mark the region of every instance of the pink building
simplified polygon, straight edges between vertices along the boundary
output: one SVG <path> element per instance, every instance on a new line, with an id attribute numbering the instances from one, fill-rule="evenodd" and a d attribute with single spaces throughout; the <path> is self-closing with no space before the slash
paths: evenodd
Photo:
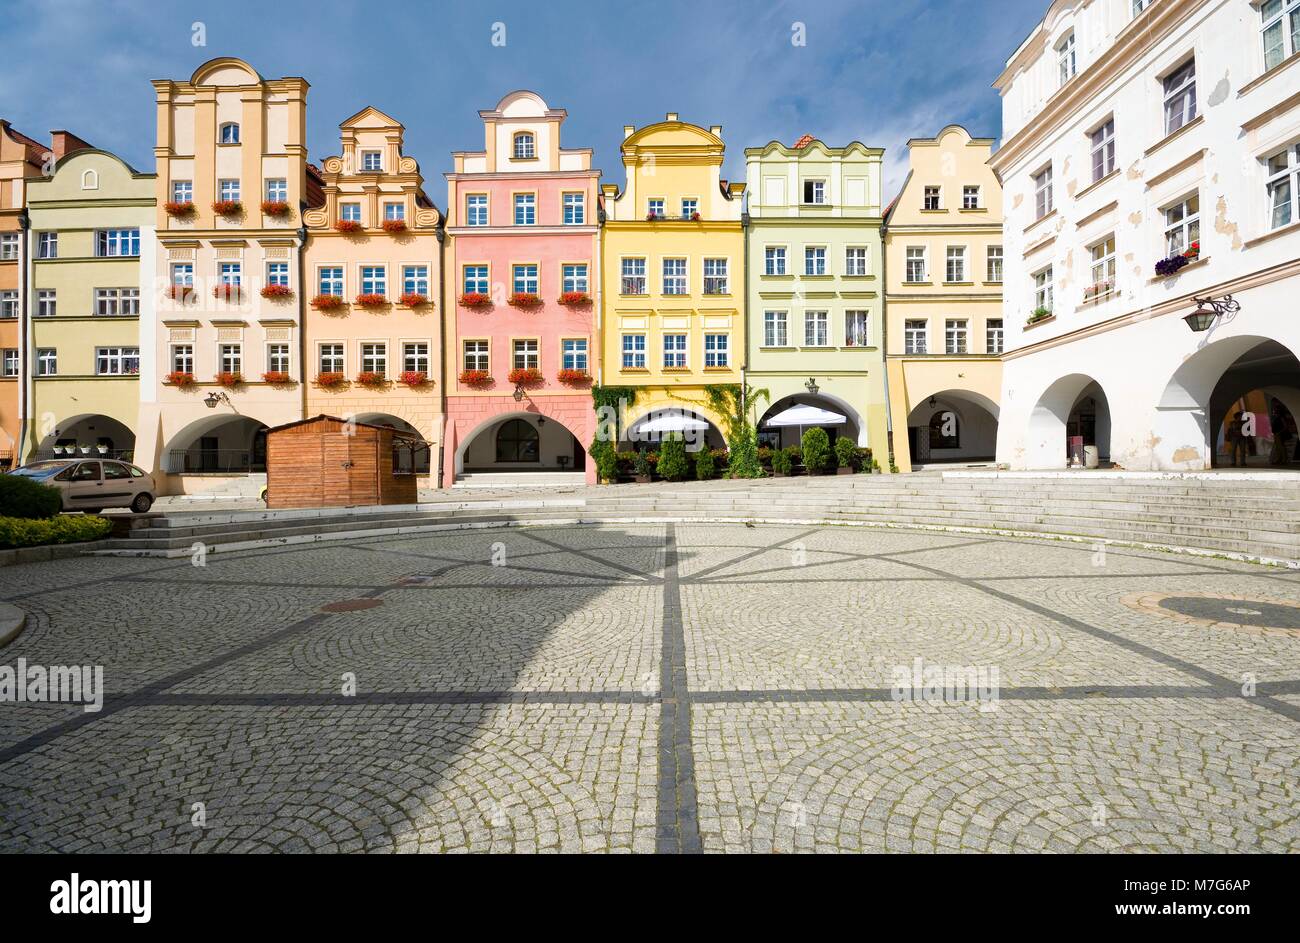
<path id="1" fill-rule="evenodd" d="M 442 484 L 449 486 L 461 475 L 494 472 L 585 472 L 586 481 L 595 481 L 595 470 L 585 451 L 594 433 L 595 418 L 589 388 L 596 357 L 595 316 L 599 303 L 598 230 L 595 210 L 599 173 L 591 168 L 591 149 L 561 149 L 559 133 L 567 112 L 551 108 L 535 93 L 517 90 L 505 96 L 493 110 L 479 112 L 485 123 L 485 150 L 454 153 L 454 172 L 449 174 L 446 267 L 446 409 Z"/>

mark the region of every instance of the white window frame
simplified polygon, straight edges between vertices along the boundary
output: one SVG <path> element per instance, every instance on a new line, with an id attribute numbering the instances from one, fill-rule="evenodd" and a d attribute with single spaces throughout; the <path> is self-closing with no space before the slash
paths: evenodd
<path id="1" fill-rule="evenodd" d="M 275 372 L 289 374 L 291 370 L 291 345 L 286 342 L 271 342 L 266 345 L 266 363 L 268 372 Z"/>
<path id="2" fill-rule="evenodd" d="M 171 344 L 170 349 L 170 355 L 169 360 L 172 372 L 194 374 L 194 344 L 186 343 L 184 344 Z"/>
<path id="3" fill-rule="evenodd" d="M 1198 114 L 1196 71 L 1196 61 L 1194 56 L 1172 71 L 1162 79 L 1164 126 L 1166 136 L 1175 132 L 1195 120 Z"/>
<path id="4" fill-rule="evenodd" d="M 772 309 L 764 311 L 764 339 L 763 346 L 770 348 L 784 348 L 789 346 L 788 323 L 788 312 L 784 310 Z"/>
<path id="5" fill-rule="evenodd" d="M 997 318 L 986 321 L 985 329 L 986 353 L 999 354 L 1005 351 L 1005 339 L 1003 319 Z"/>
<path id="6" fill-rule="evenodd" d="M 332 296 L 343 297 L 345 292 L 345 267 L 340 265 L 326 265 L 318 267 L 317 276 L 319 294 Z"/>
<path id="7" fill-rule="evenodd" d="M 937 211 L 943 209 L 942 198 L 942 187 L 935 185 L 928 185 L 923 188 L 923 209 L 927 211 Z"/>
<path id="8" fill-rule="evenodd" d="M 512 160 L 531 160 L 536 158 L 536 135 L 531 131 L 516 132 L 512 139 Z"/>
<path id="9" fill-rule="evenodd" d="M 690 334 L 676 330 L 662 334 L 662 369 L 689 369 L 688 355 Z"/>
<path id="10" fill-rule="evenodd" d="M 58 232 L 41 232 L 37 234 L 37 252 L 36 257 L 39 259 L 58 259 Z"/>
<path id="11" fill-rule="evenodd" d="M 904 353 L 910 355 L 928 355 L 928 319 L 906 319 L 904 323 Z"/>
<path id="12" fill-rule="evenodd" d="M 1262 52 L 1264 71 L 1269 71 L 1300 51 L 1300 0 L 1264 0 L 1260 3 Z M 1270 44 L 1269 33 L 1274 31 L 1278 41 Z"/>
<path id="13" fill-rule="evenodd" d="M 513 218 L 515 226 L 531 226 L 537 224 L 537 201 L 535 193 L 516 193 L 513 200 L 514 212 Z"/>
<path id="14" fill-rule="evenodd" d="M 1004 263 L 1005 259 L 1003 245 L 991 245 L 986 248 L 986 281 L 992 284 L 1001 284 L 1004 277 Z M 996 262 L 996 278 L 994 270 Z"/>
<path id="15" fill-rule="evenodd" d="M 1199 192 L 1193 192 L 1180 200 L 1163 208 L 1162 212 L 1165 218 L 1164 239 L 1164 250 L 1167 257 L 1186 251 L 1193 242 L 1200 242 Z"/>
<path id="16" fill-rule="evenodd" d="M 804 347 L 819 348 L 827 347 L 831 345 L 829 311 L 825 310 L 811 310 L 804 313 Z"/>
<path id="17" fill-rule="evenodd" d="M 589 367 L 589 343 L 587 338 L 563 338 L 561 344 L 561 369 L 586 371 Z"/>
<path id="18" fill-rule="evenodd" d="M 243 373 L 242 343 L 227 343 L 218 345 L 218 356 L 219 372 L 226 373 Z"/>
<path id="19" fill-rule="evenodd" d="M 224 122 L 219 125 L 218 134 L 218 143 L 222 145 L 237 145 L 241 143 L 240 127 L 238 122 Z"/>
<path id="20" fill-rule="evenodd" d="M 967 246 L 946 246 L 946 253 L 945 282 L 949 284 L 967 282 Z"/>
<path id="21" fill-rule="evenodd" d="M 462 267 L 462 289 L 465 294 L 475 293 L 482 294 L 488 294 L 490 290 L 490 267 L 486 264 L 467 264 Z"/>
<path id="22" fill-rule="evenodd" d="M 945 353 L 949 355 L 963 355 L 969 353 L 969 320 L 964 318 L 945 319 Z"/>
<path id="23" fill-rule="evenodd" d="M 805 246 L 805 258 L 804 277 L 818 277 L 827 275 L 827 251 L 825 246 Z"/>
<path id="24" fill-rule="evenodd" d="M 1113 233 L 1089 246 L 1091 287 L 1106 286 L 1092 295 L 1091 301 L 1107 297 L 1114 292 L 1116 285 L 1117 264 L 1115 248 L 1115 237 Z"/>
<path id="25" fill-rule="evenodd" d="M 770 276 L 783 276 L 787 274 L 787 246 L 766 246 L 764 260 L 764 274 Z"/>
<path id="26" fill-rule="evenodd" d="M 563 225 L 585 225 L 585 193 L 579 192 L 564 192 L 563 197 Z"/>
<path id="27" fill-rule="evenodd" d="M 317 345 L 317 361 L 318 373 L 334 373 L 343 374 L 346 370 L 346 345 L 341 342 L 322 342 Z"/>
<path id="28" fill-rule="evenodd" d="M 516 263 L 511 266 L 512 288 L 512 294 L 540 294 L 539 266 L 535 263 Z"/>
<path id="29" fill-rule="evenodd" d="M 704 368 L 730 368 L 729 351 L 729 340 L 730 336 L 728 333 L 708 332 L 704 334 Z"/>
<path id="30" fill-rule="evenodd" d="M 1072 29 L 1057 44 L 1055 48 L 1057 56 L 1059 85 L 1063 86 L 1078 73 L 1076 37 Z"/>
<path id="31" fill-rule="evenodd" d="M 1050 314 L 1054 313 L 1054 268 L 1050 265 L 1032 274 L 1034 293 L 1034 310 L 1044 309 Z"/>
<path id="32" fill-rule="evenodd" d="M 1268 174 L 1266 181 L 1266 191 L 1268 198 L 1268 227 L 1270 231 L 1289 225 L 1300 217 L 1296 210 L 1297 196 L 1300 191 L 1300 143 L 1290 145 L 1285 149 L 1270 156 L 1265 162 L 1265 169 Z M 1279 158 L 1284 158 L 1284 166 L 1278 165 L 1278 169 L 1273 169 Z M 1286 209 L 1285 218 L 1278 212 L 1284 205 Z M 1285 201 L 1279 201 L 1278 196 L 1283 193 L 1287 194 Z"/>
<path id="33" fill-rule="evenodd" d="M 402 356 L 403 372 L 423 372 L 427 374 L 429 369 L 430 346 L 428 342 L 416 341 L 403 342 L 402 349 Z"/>
<path id="34" fill-rule="evenodd" d="M 1116 164 L 1115 139 L 1115 127 L 1114 118 L 1112 117 L 1090 132 L 1090 151 L 1093 183 L 1097 182 L 1114 172 Z"/>
<path id="35" fill-rule="evenodd" d="M 514 369 L 540 369 L 540 346 L 538 338 L 514 338 L 511 343 L 512 365 Z"/>
<path id="36" fill-rule="evenodd" d="M 905 250 L 905 284 L 925 284 L 928 280 L 928 248 L 924 246 L 908 246 Z"/>
<path id="37" fill-rule="evenodd" d="M 287 178 L 267 178 L 264 182 L 265 199 L 269 202 L 288 202 Z"/>
<path id="38" fill-rule="evenodd" d="M 474 227 L 489 225 L 489 199 L 487 194 L 479 193 L 466 194 L 466 225 Z"/>
<path id="39" fill-rule="evenodd" d="M 364 173 L 374 173 L 383 171 L 383 153 L 382 149 L 366 149 L 361 151 L 360 171 Z"/>
<path id="40" fill-rule="evenodd" d="M 826 179 L 811 178 L 803 180 L 803 201 L 805 205 L 826 205 Z"/>
<path id="41" fill-rule="evenodd" d="M 429 297 L 429 269 L 427 265 L 420 264 L 418 265 L 403 265 L 402 270 L 402 280 L 403 294 L 418 294 Z"/>
<path id="42" fill-rule="evenodd" d="M 622 369 L 647 369 L 647 337 L 645 333 L 622 333 L 621 338 L 621 361 Z"/>
<path id="43" fill-rule="evenodd" d="M 963 209 L 972 210 L 981 208 L 981 202 L 982 190 L 979 185 L 963 185 L 962 205 Z"/>
<path id="44" fill-rule="evenodd" d="M 241 193 L 240 180 L 236 178 L 226 178 L 219 180 L 218 192 L 219 199 L 224 202 L 237 202 L 241 200 Z"/>
<path id="45" fill-rule="evenodd" d="M 360 294 L 365 295 L 371 294 L 387 296 L 387 267 L 383 265 L 363 265 L 360 269 Z"/>
<path id="46" fill-rule="evenodd" d="M 1053 167 L 1049 165 L 1033 177 L 1036 219 L 1043 219 L 1053 211 L 1054 207 L 1053 180 Z"/>
<path id="47" fill-rule="evenodd" d="M 628 295 L 642 296 L 648 294 L 647 271 L 647 260 L 643 257 L 622 257 L 620 266 L 621 274 L 621 294 Z"/>
<path id="48" fill-rule="evenodd" d="M 870 311 L 863 309 L 852 309 L 844 311 L 844 323 L 845 327 L 844 342 L 845 347 L 863 348 L 871 347 L 871 324 Z"/>
<path id="49" fill-rule="evenodd" d="M 845 246 L 845 276 L 865 276 L 869 274 L 869 249 L 864 246 Z"/>
<path id="50" fill-rule="evenodd" d="M 57 348 L 37 348 L 35 352 L 35 376 L 57 376 Z"/>
<path id="51" fill-rule="evenodd" d="M 588 265 L 584 263 L 567 263 L 562 265 L 562 293 L 577 292 L 586 293 L 589 289 Z"/>
<path id="52" fill-rule="evenodd" d="M 54 289 L 38 289 L 36 293 L 37 297 L 37 309 L 35 315 L 37 317 L 52 317 L 57 315 L 57 291 Z"/>
<path id="53" fill-rule="evenodd" d="M 464 339 L 462 343 L 462 366 L 464 370 L 479 370 L 485 372 L 490 372 L 490 342 L 485 339 Z"/>
<path id="54" fill-rule="evenodd" d="M 386 341 L 368 341 L 359 343 L 360 373 L 374 373 L 387 377 L 388 354 Z"/>
<path id="55" fill-rule="evenodd" d="M 707 295 L 727 295 L 729 291 L 729 271 L 728 258 L 707 258 L 703 259 L 703 293 Z"/>
<path id="56" fill-rule="evenodd" d="M 661 270 L 662 274 L 662 294 L 677 296 L 689 294 L 689 277 L 688 260 L 684 257 L 667 257 L 662 260 Z M 673 268 L 670 273 L 670 264 Z M 669 290 L 679 288 L 681 290 Z"/>

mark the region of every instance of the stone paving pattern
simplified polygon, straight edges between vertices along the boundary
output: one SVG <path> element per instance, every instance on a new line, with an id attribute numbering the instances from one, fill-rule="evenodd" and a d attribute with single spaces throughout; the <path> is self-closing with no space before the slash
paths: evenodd
<path id="1" fill-rule="evenodd" d="M 85 558 L 0 569 L 0 597 L 29 611 L 29 628 L 0 653 L 0 665 L 102 664 L 108 694 L 100 714 L 70 704 L 0 704 L 0 850 L 4 851 L 741 852 L 858 851 L 1300 851 L 1300 639 L 1195 624 L 1124 602 L 1139 596 L 1216 595 L 1300 603 L 1300 573 L 1220 560 L 1054 542 L 846 527 L 667 524 L 524 528 L 381 537 L 209 556 L 203 568 L 184 560 Z M 997 667 L 1001 688 L 995 710 L 968 703 L 905 703 L 892 699 L 892 670 L 921 658 L 929 665 Z M 371 607 L 331 613 L 321 607 L 358 599 Z"/>

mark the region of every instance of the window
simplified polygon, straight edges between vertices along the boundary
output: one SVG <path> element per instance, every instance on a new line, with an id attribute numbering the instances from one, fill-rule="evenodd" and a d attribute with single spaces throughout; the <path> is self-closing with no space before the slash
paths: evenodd
<path id="1" fill-rule="evenodd" d="M 232 122 L 224 122 L 219 127 L 219 143 L 225 145 L 240 144 L 240 131 L 238 123 Z"/>
<path id="2" fill-rule="evenodd" d="M 538 265 L 534 264 L 520 264 L 512 266 L 512 291 L 516 294 L 537 294 L 539 290 Z"/>
<path id="3" fill-rule="evenodd" d="M 1034 275 L 1034 295 L 1035 311 L 1045 311 L 1050 314 L 1053 309 L 1053 271 L 1050 266 Z"/>
<path id="4" fill-rule="evenodd" d="M 3 354 L 3 376 L 8 377 L 17 377 L 19 374 L 19 358 L 17 349 L 4 349 Z"/>
<path id="5" fill-rule="evenodd" d="M 686 258 L 668 258 L 663 260 L 663 288 L 662 293 L 666 295 L 686 295 L 687 289 Z"/>
<path id="6" fill-rule="evenodd" d="M 1152 0 L 1132 0 L 1132 11 L 1134 18 L 1142 12 L 1148 7 L 1149 7 Z"/>
<path id="7" fill-rule="evenodd" d="M 826 274 L 826 249 L 822 247 L 806 247 L 805 252 L 805 276 L 821 276 Z"/>
<path id="8" fill-rule="evenodd" d="M 968 321 L 964 319 L 951 319 L 946 321 L 945 328 L 945 354 L 964 354 L 968 352 L 967 345 Z"/>
<path id="9" fill-rule="evenodd" d="M 966 282 L 966 248 L 962 246 L 948 246 L 946 260 L 946 281 L 950 283 Z"/>
<path id="10" fill-rule="evenodd" d="M 869 322 L 869 312 L 860 310 L 845 311 L 845 346 L 852 347 L 865 347 L 870 346 Z"/>
<path id="11" fill-rule="evenodd" d="M 518 160 L 530 160 L 536 158 L 536 147 L 535 136 L 530 132 L 520 132 L 515 135 L 513 141 L 513 159 Z"/>
<path id="12" fill-rule="evenodd" d="M 540 368 L 539 347 L 539 341 L 535 339 L 515 339 L 512 343 L 512 364 L 515 369 L 536 369 Z"/>
<path id="13" fill-rule="evenodd" d="M 1186 125 L 1197 116 L 1195 69 L 1195 61 L 1191 60 L 1163 80 L 1164 98 L 1165 130 L 1166 135 L 1173 133 Z"/>
<path id="14" fill-rule="evenodd" d="M 648 215 L 659 218 L 663 218 L 665 214 L 665 201 L 661 198 L 652 198 L 648 200 Z"/>
<path id="15" fill-rule="evenodd" d="M 828 311 L 810 311 L 805 313 L 805 336 L 804 340 L 805 346 L 814 347 L 828 346 L 829 341 L 828 331 L 829 327 Z"/>
<path id="16" fill-rule="evenodd" d="M 402 268 L 402 289 L 404 294 L 419 294 L 428 297 L 429 293 L 429 276 L 428 267 L 424 265 L 409 265 Z"/>
<path id="17" fill-rule="evenodd" d="M 265 182 L 265 200 L 271 202 L 287 202 L 288 198 L 287 180 L 283 178 L 268 178 Z"/>
<path id="18" fill-rule="evenodd" d="M 928 350 L 928 337 L 927 322 L 923 320 L 906 320 L 904 336 L 906 354 L 926 354 Z"/>
<path id="19" fill-rule="evenodd" d="M 567 264 L 562 266 L 562 292 L 586 293 L 588 289 L 588 264 Z"/>
<path id="20" fill-rule="evenodd" d="M 687 367 L 687 343 L 688 335 L 680 333 L 668 333 L 663 336 L 663 368 L 668 369 L 681 369 Z"/>
<path id="21" fill-rule="evenodd" d="M 788 347 L 787 312 L 770 310 L 764 312 L 764 347 Z"/>
<path id="22" fill-rule="evenodd" d="M 1268 159 L 1267 166 L 1268 177 L 1267 190 L 1271 214 L 1270 219 L 1271 228 L 1275 229 L 1290 224 L 1297 215 L 1294 208 L 1295 194 L 1300 187 L 1300 144 L 1290 147 Z"/>
<path id="23" fill-rule="evenodd" d="M 221 344 L 219 348 L 219 357 L 220 371 L 224 373 L 242 373 L 242 344 Z"/>
<path id="24" fill-rule="evenodd" d="M 867 247 L 848 247 L 845 251 L 845 276 L 867 276 Z"/>
<path id="25" fill-rule="evenodd" d="M 340 206 L 340 220 L 361 223 L 361 204 L 357 203 L 342 203 Z"/>
<path id="26" fill-rule="evenodd" d="M 704 338 L 704 368 L 725 368 L 729 366 L 729 335 L 725 334 L 705 333 Z"/>
<path id="27" fill-rule="evenodd" d="M 194 281 L 194 267 L 192 263 L 173 263 L 171 266 L 171 279 L 172 285 L 179 287 L 193 287 Z"/>
<path id="28" fill-rule="evenodd" d="M 707 258 L 703 260 L 704 272 L 704 294 L 713 295 L 724 295 L 728 293 L 728 259 Z"/>
<path id="29" fill-rule="evenodd" d="M 58 256 L 58 234 L 54 232 L 40 232 L 37 237 L 37 258 L 42 259 L 56 259 Z"/>
<path id="30" fill-rule="evenodd" d="M 825 203 L 825 180 L 805 180 L 803 184 L 803 202 L 806 204 L 815 204 L 819 205 Z"/>
<path id="31" fill-rule="evenodd" d="M 584 371 L 588 369 L 588 341 L 584 338 L 571 338 L 562 340 L 562 368 L 569 370 L 579 370 Z"/>
<path id="32" fill-rule="evenodd" d="M 274 372 L 288 374 L 290 370 L 290 345 L 286 343 L 273 343 L 267 345 L 267 367 L 269 372 Z"/>
<path id="33" fill-rule="evenodd" d="M 924 199 L 923 208 L 928 211 L 936 211 L 941 209 L 941 188 L 938 186 L 924 186 Z"/>
<path id="34" fill-rule="evenodd" d="M 94 314 L 98 316 L 139 316 L 139 288 L 108 288 L 110 289 L 95 289 L 95 303 Z"/>
<path id="35" fill-rule="evenodd" d="M 782 276 L 786 274 L 786 247 L 766 247 L 765 252 L 765 274 L 771 276 Z"/>
<path id="36" fill-rule="evenodd" d="M 905 281 L 911 283 L 921 283 L 926 281 L 926 250 L 922 247 L 907 247 L 906 252 L 906 262 Z"/>
<path id="37" fill-rule="evenodd" d="M 1063 85 L 1077 74 L 1077 58 L 1076 45 L 1074 33 L 1070 31 L 1056 47 L 1058 62 L 1059 85 Z"/>
<path id="38" fill-rule="evenodd" d="M 986 253 L 986 280 L 991 283 L 1001 283 L 1003 279 L 1003 246 L 988 246 Z"/>
<path id="39" fill-rule="evenodd" d="M 1266 0 L 1260 5 L 1265 70 L 1272 69 L 1290 56 L 1300 52 L 1300 0 Z"/>
<path id="40" fill-rule="evenodd" d="M 585 223 L 585 193 L 564 193 L 563 198 L 563 224 L 568 225 L 581 225 Z"/>
<path id="41" fill-rule="evenodd" d="M 405 220 L 405 204 L 401 202 L 388 202 L 384 204 L 384 220 Z"/>
<path id="42" fill-rule="evenodd" d="M 131 229 L 101 230 L 97 232 L 96 255 L 100 257 L 138 257 L 140 253 L 140 233 L 139 228 Z"/>
<path id="43" fill-rule="evenodd" d="M 240 194 L 240 181 L 237 179 L 223 179 L 219 181 L 219 200 L 224 201 L 236 202 L 241 199 Z"/>
<path id="44" fill-rule="evenodd" d="M 1114 289 L 1116 274 L 1115 240 L 1113 235 L 1090 247 L 1091 265 L 1091 285 L 1089 291 L 1085 293 L 1086 297 L 1097 298 L 1107 295 Z"/>
<path id="45" fill-rule="evenodd" d="M 503 423 L 499 428 L 496 435 L 496 462 L 540 462 L 540 437 L 537 428 L 527 421 L 520 419 L 512 419 Z"/>
<path id="46" fill-rule="evenodd" d="M 463 345 L 463 369 L 489 372 L 489 342 L 485 340 L 464 340 Z"/>
<path id="47" fill-rule="evenodd" d="M 232 286 L 239 286 L 242 282 L 242 263 L 220 263 L 219 270 L 219 280 L 221 285 Z"/>
<path id="48" fill-rule="evenodd" d="M 382 170 L 382 151 L 378 150 L 364 150 L 361 156 L 361 169 L 365 172 L 378 172 Z"/>
<path id="49" fill-rule="evenodd" d="M 1112 173 L 1115 168 L 1115 155 L 1114 122 L 1113 117 L 1091 133 L 1091 146 L 1092 180 L 1096 182 Z"/>
<path id="50" fill-rule="evenodd" d="M 489 293 L 488 265 L 466 265 L 463 269 L 463 291 L 467 294 L 475 293 L 484 294 Z"/>
<path id="51" fill-rule="evenodd" d="M 381 342 L 370 342 L 360 344 L 361 358 L 361 371 L 385 375 L 387 371 L 387 355 L 386 344 Z"/>
<path id="52" fill-rule="evenodd" d="M 178 180 L 172 181 L 171 188 L 171 201 L 181 204 L 193 202 L 193 183 L 189 180 Z"/>
<path id="53" fill-rule="evenodd" d="M 267 271 L 266 282 L 268 286 L 272 286 L 289 287 L 289 263 L 285 262 L 271 262 L 267 264 Z"/>
<path id="54" fill-rule="evenodd" d="M 36 376 L 53 376 L 57 374 L 57 351 L 53 348 L 38 348 L 36 351 Z"/>
<path id="55" fill-rule="evenodd" d="M 139 347 L 102 347 L 96 349 L 96 375 L 107 376 L 139 375 Z"/>
<path id="56" fill-rule="evenodd" d="M 319 268 L 318 272 L 319 294 L 342 297 L 344 293 L 344 271 L 342 267 L 329 266 Z"/>
<path id="57" fill-rule="evenodd" d="M 382 266 L 362 266 L 361 271 L 361 294 L 386 295 L 386 268 Z"/>
<path id="58" fill-rule="evenodd" d="M 681 202 L 681 213 L 682 219 L 687 220 L 691 219 L 698 211 L 698 200 L 693 198 L 683 198 Z"/>
<path id="59" fill-rule="evenodd" d="M 324 343 L 319 345 L 318 351 L 319 373 L 345 373 L 345 349 L 343 343 Z"/>
<path id="60" fill-rule="evenodd" d="M 15 290 L 0 291 L 0 318 L 18 318 L 19 296 L 19 292 Z"/>
<path id="61" fill-rule="evenodd" d="M 408 342 L 403 344 L 403 372 L 422 372 L 427 374 L 429 369 L 429 344 L 425 342 Z"/>
<path id="62" fill-rule="evenodd" d="M 1033 177 L 1035 197 L 1036 218 L 1041 219 L 1053 211 L 1053 193 L 1052 189 L 1053 177 L 1052 168 L 1049 166 L 1041 172 Z"/>
<path id="63" fill-rule="evenodd" d="M 971 210 L 980 208 L 980 187 L 976 185 L 968 185 L 963 187 L 963 209 Z"/>
<path id="64" fill-rule="evenodd" d="M 17 260 L 19 253 L 19 233 L 0 233 L 0 260 Z"/>
<path id="65" fill-rule="evenodd" d="M 171 346 L 171 368 L 173 372 L 193 374 L 194 370 L 193 345 L 187 344 L 179 344 Z"/>
<path id="66" fill-rule="evenodd" d="M 646 369 L 646 338 L 644 334 L 623 334 L 622 339 L 622 368 L 627 369 Z"/>
<path id="67" fill-rule="evenodd" d="M 471 194 L 466 197 L 466 221 L 468 226 L 488 226 L 488 196 L 484 194 Z"/>
<path id="68" fill-rule="evenodd" d="M 621 293 L 625 295 L 643 295 L 647 294 L 646 281 L 646 260 L 642 258 L 622 258 L 621 263 L 622 278 Z"/>
<path id="69" fill-rule="evenodd" d="M 52 289 L 37 290 L 37 307 L 36 316 L 41 317 L 50 317 L 55 316 L 57 308 L 57 300 L 56 291 Z"/>
<path id="70" fill-rule="evenodd" d="M 536 221 L 536 194 L 515 194 L 514 199 L 514 225 L 534 225 Z"/>
<path id="71" fill-rule="evenodd" d="M 992 354 L 999 354 L 1003 352 L 1004 348 L 1003 319 L 989 319 L 986 323 L 986 352 Z"/>

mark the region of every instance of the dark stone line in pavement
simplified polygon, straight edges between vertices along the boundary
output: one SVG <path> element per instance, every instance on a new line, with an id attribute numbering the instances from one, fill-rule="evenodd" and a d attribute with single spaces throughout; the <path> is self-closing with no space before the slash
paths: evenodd
<path id="1" fill-rule="evenodd" d="M 658 787 L 656 852 L 661 853 L 701 853 L 690 709 L 690 697 L 685 660 L 685 639 L 682 615 L 676 542 L 676 526 L 670 522 L 666 527 L 664 550 L 663 608 L 660 694 L 662 703 L 658 737 Z"/>
<path id="2" fill-rule="evenodd" d="M 253 692 L 238 694 L 220 694 L 173 692 L 135 698 L 135 707 L 170 706 L 255 706 L 305 707 L 326 706 L 340 707 L 361 706 L 447 705 L 536 704 L 587 705 L 614 704 L 651 704 L 659 702 L 658 694 L 645 695 L 638 691 L 601 691 L 581 692 L 559 691 L 417 691 L 369 692 L 348 696 L 333 693 Z"/>
<path id="3" fill-rule="evenodd" d="M 1239 690 L 1227 690 L 1221 687 L 1168 685 L 1078 685 L 1065 687 L 1020 687 L 999 689 L 998 701 L 1071 700 L 1101 697 L 1120 699 L 1179 699 L 1184 698 L 1253 700 L 1242 696 Z M 695 703 L 738 704 L 760 702 L 832 703 L 837 702 L 887 702 L 893 700 L 893 688 L 833 688 L 829 689 L 777 689 L 710 691 L 693 691 L 690 698 Z M 1300 693 L 1300 679 L 1260 683 L 1257 687 L 1257 696 L 1276 696 Z"/>

